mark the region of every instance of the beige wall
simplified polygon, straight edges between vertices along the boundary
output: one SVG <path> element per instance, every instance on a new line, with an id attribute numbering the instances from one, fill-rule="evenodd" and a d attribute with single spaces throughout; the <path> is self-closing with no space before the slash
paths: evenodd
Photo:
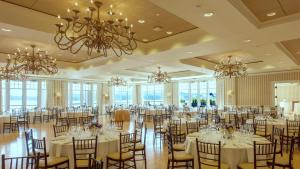
<path id="1" fill-rule="evenodd" d="M 281 81 L 289 81 L 300 80 L 300 71 L 297 72 L 274 73 L 259 75 L 250 75 L 246 77 L 242 78 L 222 79 L 217 80 L 217 92 L 219 96 L 217 100 L 219 105 L 222 107 L 223 103 L 225 105 L 252 106 L 262 105 L 269 106 L 274 105 L 274 83 Z M 222 90 L 218 90 L 219 89 L 224 89 Z"/>

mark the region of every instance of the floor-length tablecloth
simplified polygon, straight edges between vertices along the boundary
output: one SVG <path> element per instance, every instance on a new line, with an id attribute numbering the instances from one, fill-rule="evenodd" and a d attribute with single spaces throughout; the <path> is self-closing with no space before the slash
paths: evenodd
<path id="1" fill-rule="evenodd" d="M 121 109 L 122 110 L 116 110 L 115 113 L 115 121 L 130 121 L 130 114 L 129 110 L 125 110 Z"/>

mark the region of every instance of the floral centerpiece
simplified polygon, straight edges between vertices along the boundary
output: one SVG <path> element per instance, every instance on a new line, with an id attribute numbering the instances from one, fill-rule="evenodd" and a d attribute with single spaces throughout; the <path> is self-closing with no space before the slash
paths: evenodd
<path id="1" fill-rule="evenodd" d="M 192 116 L 191 112 L 189 112 L 185 113 L 185 114 L 187 121 L 190 121 L 192 117 Z"/>
<path id="2" fill-rule="evenodd" d="M 96 121 L 91 122 L 88 126 L 88 127 L 90 130 L 92 134 L 92 136 L 98 135 L 97 134 L 99 131 L 100 133 L 103 126 L 103 124 Z"/>
<path id="3" fill-rule="evenodd" d="M 233 134 L 235 130 L 233 126 L 234 125 L 226 125 L 225 128 L 226 129 L 225 132 L 225 137 L 229 139 L 231 139 L 233 136 Z"/>

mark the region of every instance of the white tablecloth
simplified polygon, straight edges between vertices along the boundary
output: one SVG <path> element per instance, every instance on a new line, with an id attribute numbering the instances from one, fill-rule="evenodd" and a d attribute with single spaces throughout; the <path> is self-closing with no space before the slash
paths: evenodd
<path id="1" fill-rule="evenodd" d="M 7 115 L 0 115 L 0 133 L 3 133 L 3 126 L 4 122 L 9 122 L 10 118 L 9 120 L 10 117 Z"/>
<path id="2" fill-rule="evenodd" d="M 73 153 L 72 140 L 71 136 L 60 136 L 51 141 L 50 140 L 49 149 L 49 155 L 52 156 L 58 157 L 65 156 L 69 158 L 70 162 L 70 169 L 74 169 L 74 158 Z M 103 131 L 103 134 L 99 135 L 98 135 L 97 156 L 98 157 L 106 158 L 106 157 L 109 153 L 118 152 L 119 132 L 113 130 L 109 130 L 107 129 Z"/>
<path id="3" fill-rule="evenodd" d="M 221 162 L 225 163 L 229 165 L 231 169 L 236 169 L 238 164 L 245 162 L 254 162 L 253 141 L 256 141 L 261 143 L 265 143 L 269 142 L 269 141 L 262 137 L 254 135 L 241 133 L 239 132 L 234 133 L 234 135 L 232 139 L 225 139 L 224 140 L 223 135 L 220 131 L 204 129 L 199 132 L 188 135 L 186 142 L 186 153 L 190 153 L 194 156 L 195 166 L 194 168 L 197 169 L 199 168 L 198 163 L 196 143 L 196 138 L 204 142 L 218 143 L 218 141 L 221 141 Z"/>
<path id="4" fill-rule="evenodd" d="M 186 122 L 196 122 L 197 120 L 196 118 L 192 118 L 188 120 L 185 118 L 176 118 L 172 117 L 172 120 L 176 120 L 177 121 L 181 120 L 181 129 L 184 131 L 186 131 Z M 163 128 L 167 130 L 168 128 L 169 122 L 171 121 L 167 120 L 164 120 L 163 124 Z"/>

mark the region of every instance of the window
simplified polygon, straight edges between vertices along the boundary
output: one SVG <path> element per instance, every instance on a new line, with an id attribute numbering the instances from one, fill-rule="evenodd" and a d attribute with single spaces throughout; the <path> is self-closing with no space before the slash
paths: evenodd
<path id="1" fill-rule="evenodd" d="M 123 106 L 127 107 L 128 105 L 132 104 L 133 96 L 132 98 L 133 92 L 133 87 L 131 86 L 113 86 L 113 104 L 114 104 L 118 106 Z"/>
<path id="2" fill-rule="evenodd" d="M 142 101 L 144 105 L 160 105 L 164 103 L 164 86 L 160 84 L 152 84 L 150 85 L 142 85 L 141 87 Z"/>
<path id="3" fill-rule="evenodd" d="M 33 109 L 37 107 L 38 107 L 38 81 L 26 81 L 26 109 L 32 110 Z"/>
<path id="4" fill-rule="evenodd" d="M 81 104 L 81 84 L 79 83 L 69 83 L 69 95 L 70 95 L 69 99 L 70 97 L 69 102 L 69 106 L 80 106 Z"/>
<path id="5" fill-rule="evenodd" d="M 46 81 L 41 81 L 41 107 L 43 108 L 47 107 L 47 85 Z"/>
<path id="6" fill-rule="evenodd" d="M 189 82 L 185 82 L 179 83 L 178 93 L 179 95 L 179 106 L 181 107 L 184 105 L 192 106 L 192 102 L 196 100 L 197 100 L 197 104 L 193 104 L 194 108 L 195 107 L 203 106 L 201 107 L 211 106 L 215 105 L 216 93 L 216 83 L 215 79 L 210 81 L 203 81 Z"/>
<path id="7" fill-rule="evenodd" d="M 93 84 L 92 93 L 92 100 L 93 106 L 97 106 L 98 105 L 98 101 L 97 97 L 98 93 L 98 88 L 97 84 Z"/>
<path id="8" fill-rule="evenodd" d="M 10 98 L 9 96 L 10 102 L 10 110 L 15 109 L 22 109 L 23 103 L 22 98 L 23 94 L 22 89 L 23 88 L 22 85 L 22 81 L 10 81 Z"/>
<path id="9" fill-rule="evenodd" d="M 75 82 L 71 82 L 69 83 L 68 84 L 68 92 L 69 96 L 68 105 L 71 106 L 96 106 L 98 105 L 97 90 L 97 84 L 95 83 L 85 83 Z"/>
<path id="10" fill-rule="evenodd" d="M 83 84 L 83 94 L 82 105 L 90 106 L 91 104 L 91 99 L 92 89 L 92 85 L 90 84 Z"/>

